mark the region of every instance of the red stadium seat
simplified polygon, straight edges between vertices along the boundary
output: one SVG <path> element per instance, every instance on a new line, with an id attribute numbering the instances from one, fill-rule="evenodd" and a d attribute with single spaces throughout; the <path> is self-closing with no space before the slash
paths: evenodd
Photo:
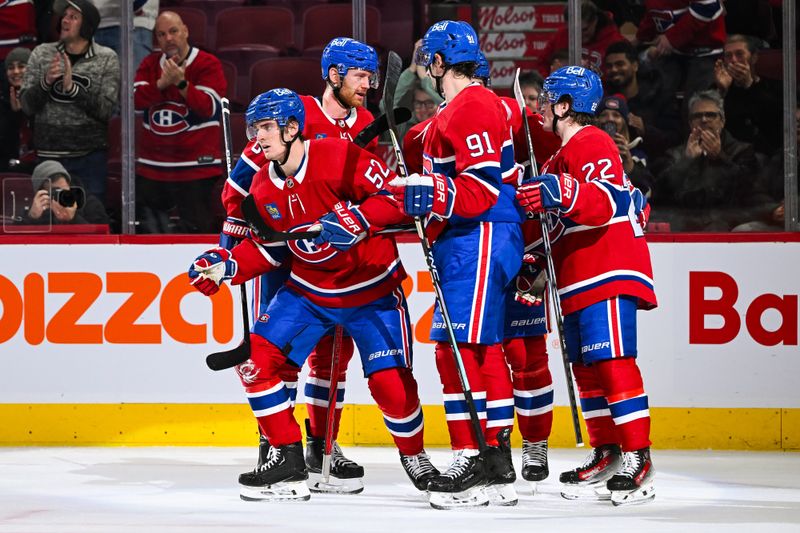
<path id="1" fill-rule="evenodd" d="M 232 107 L 241 106 L 242 102 L 238 92 L 238 70 L 235 64 L 226 60 L 221 60 L 222 70 L 227 83 L 226 97 L 230 100 Z"/>
<path id="2" fill-rule="evenodd" d="M 322 4 L 309 7 L 303 15 L 303 53 L 313 55 L 322 50 L 330 40 L 336 37 L 349 36 L 353 35 L 352 22 L 352 6 L 348 4 Z M 381 18 L 379 9 L 374 6 L 366 6 L 366 30 L 368 43 L 378 43 L 380 39 L 380 30 Z"/>
<path id="3" fill-rule="evenodd" d="M 235 50 L 244 47 L 254 50 L 268 50 L 276 53 L 294 43 L 294 15 L 289 9 L 277 6 L 251 6 L 225 9 L 216 15 L 216 49 L 218 53 L 230 50 Z"/>
<path id="4" fill-rule="evenodd" d="M 758 60 L 756 64 L 756 70 L 759 76 L 776 80 L 783 80 L 783 53 L 782 49 L 766 49 L 758 52 Z M 800 56 L 796 56 L 797 66 L 796 68 L 800 68 Z"/>
<path id="5" fill-rule="evenodd" d="M 248 141 L 246 135 L 246 122 L 244 113 L 231 113 L 231 131 L 233 147 L 232 148 L 232 164 L 234 165 L 240 156 Z"/>
<path id="6" fill-rule="evenodd" d="M 324 81 L 321 76 L 319 61 L 311 58 L 299 57 L 284 57 L 261 60 L 252 65 L 250 72 L 250 98 L 268 90 L 279 87 L 285 87 L 293 90 L 302 95 L 321 95 L 324 89 Z"/>
<path id="7" fill-rule="evenodd" d="M 208 30 L 207 32 L 208 21 L 205 12 L 199 9 L 178 6 L 170 9 L 179 15 L 188 29 L 189 35 L 188 39 L 190 44 L 199 48 L 207 49 L 209 45 L 208 40 Z M 155 40 L 155 32 L 154 34 L 154 42 Z"/>

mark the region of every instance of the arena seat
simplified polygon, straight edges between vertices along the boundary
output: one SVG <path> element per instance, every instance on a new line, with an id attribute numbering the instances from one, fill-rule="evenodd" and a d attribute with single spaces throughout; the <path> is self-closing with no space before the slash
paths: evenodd
<path id="1" fill-rule="evenodd" d="M 291 89 L 302 95 L 321 95 L 324 89 L 324 81 L 321 76 L 319 61 L 311 58 L 299 57 L 282 57 L 261 60 L 253 64 L 250 70 L 250 98 L 273 88 L 284 87 Z"/>
<path id="2" fill-rule="evenodd" d="M 215 46 L 217 53 L 233 50 L 245 46 L 255 50 L 260 49 L 271 50 L 276 53 L 294 43 L 294 14 L 287 8 L 276 6 L 248 6 L 230 8 L 219 12 L 216 17 L 215 26 L 217 36 Z"/>
<path id="3" fill-rule="evenodd" d="M 205 12 L 199 9 L 177 6 L 170 9 L 179 15 L 188 29 L 189 33 L 189 43 L 199 48 L 208 49 L 208 20 Z M 157 45 L 157 42 L 154 31 L 154 41 Z"/>
<path id="4" fill-rule="evenodd" d="M 758 51 L 758 60 L 756 64 L 756 70 L 759 76 L 776 80 L 783 80 L 783 53 L 782 49 L 766 49 Z M 796 56 L 797 65 L 795 69 L 800 69 L 800 56 Z"/>
<path id="5" fill-rule="evenodd" d="M 234 165 L 248 142 L 246 134 L 246 126 L 245 113 L 235 113 L 231 113 L 231 121 L 232 151 L 232 164 Z"/>
<path id="6" fill-rule="evenodd" d="M 330 40 L 336 37 L 349 36 L 353 35 L 352 22 L 352 6 L 348 4 L 324 4 L 314 5 L 305 10 L 302 23 L 303 41 L 302 49 L 304 54 L 315 55 L 325 47 Z M 381 18 L 380 11 L 374 6 L 366 6 L 366 31 L 368 43 L 380 43 L 380 30 Z"/>

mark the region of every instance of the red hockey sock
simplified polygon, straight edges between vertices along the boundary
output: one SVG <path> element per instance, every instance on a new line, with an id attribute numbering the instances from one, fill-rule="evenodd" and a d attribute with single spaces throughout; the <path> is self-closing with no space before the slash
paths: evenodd
<path id="1" fill-rule="evenodd" d="M 648 398 L 644 391 L 642 377 L 635 358 L 627 357 L 603 361 L 595 364 L 596 368 L 596 373 L 604 389 L 611 416 L 616 426 L 616 433 L 623 451 L 633 451 L 650 446 L 650 422 Z"/>
<path id="2" fill-rule="evenodd" d="M 288 362 L 288 360 L 278 369 L 279 376 L 284 382 L 289 394 L 291 405 L 294 407 L 296 401 L 298 381 L 298 377 L 301 369 L 295 365 Z"/>
<path id="3" fill-rule="evenodd" d="M 321 437 L 325 435 L 327 420 L 328 398 L 329 398 L 331 365 L 333 352 L 333 336 L 327 335 L 320 340 L 308 359 L 310 370 L 304 389 L 312 436 Z M 351 336 L 342 336 L 341 352 L 339 355 L 337 393 L 337 407 L 334 416 L 334 439 L 338 436 L 338 432 L 344 400 L 346 373 L 348 365 L 354 353 L 354 344 Z"/>
<path id="4" fill-rule="evenodd" d="M 368 379 L 368 385 L 372 395 L 383 414 L 386 426 L 392 436 L 399 451 L 405 455 L 416 455 L 424 449 L 423 439 L 424 431 L 423 415 L 418 394 L 417 384 L 410 370 L 405 368 L 390 368 L 373 373 Z"/>
<path id="5" fill-rule="evenodd" d="M 586 366 L 581 363 L 573 363 L 572 368 L 579 391 L 581 409 L 586 425 L 589 436 L 590 445 L 595 448 L 606 444 L 619 444 L 616 431 L 616 427 L 611 417 L 604 391 L 600 381 L 595 372 L 595 366 Z"/>
<path id="6" fill-rule="evenodd" d="M 498 446 L 497 434 L 505 428 L 513 429 L 514 415 L 514 407 L 513 388 L 509 368 L 506 362 L 501 344 L 487 346 L 480 369 L 483 376 L 486 389 L 486 407 L 487 419 L 485 437 L 487 444 L 491 446 Z"/>
<path id="7" fill-rule="evenodd" d="M 478 449 L 478 443 L 473 428 L 463 389 L 459 377 L 451 347 L 448 343 L 438 342 L 436 346 L 436 362 L 443 388 L 445 413 L 452 446 L 453 450 L 468 449 Z M 486 349 L 486 345 L 468 344 L 458 344 L 463 361 L 482 431 L 485 435 L 486 425 L 486 390 L 480 367 Z"/>
<path id="8" fill-rule="evenodd" d="M 251 407 L 257 419 L 261 431 L 269 440 L 273 446 L 280 446 L 300 441 L 301 437 L 300 427 L 295 420 L 288 390 L 279 375 L 279 369 L 286 363 L 286 358 L 278 348 L 262 337 L 251 333 L 251 356 L 250 361 L 236 367 Z"/>
<path id="9" fill-rule="evenodd" d="M 506 359 L 511 367 L 514 393 L 515 408 L 519 427 L 523 438 L 531 442 L 535 442 L 548 439 L 551 433 L 553 417 L 553 389 L 552 378 L 549 368 L 545 336 L 508 339 L 503 343 Z"/>

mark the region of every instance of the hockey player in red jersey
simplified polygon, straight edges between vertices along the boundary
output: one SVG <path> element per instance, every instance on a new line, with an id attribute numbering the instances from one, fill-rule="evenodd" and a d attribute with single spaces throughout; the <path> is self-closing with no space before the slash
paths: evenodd
<path id="1" fill-rule="evenodd" d="M 189 270 L 193 285 L 204 294 L 213 294 L 225 278 L 237 285 L 291 261 L 288 278 L 254 326 L 251 333 L 252 357 L 237 369 L 262 432 L 272 443 L 265 461 L 252 472 L 240 475 L 241 494 L 244 499 L 308 499 L 310 493 L 304 481 L 308 476 L 302 452 L 300 428 L 294 419 L 290 394 L 280 375 L 287 363 L 298 370 L 320 338 L 336 324 L 341 324 L 357 344 L 371 392 L 384 415 L 384 420 L 400 452 L 402 464 L 415 486 L 424 491 L 429 478 L 437 474 L 423 450 L 423 418 L 411 365 L 410 321 L 401 282 L 405 276 L 393 238 L 379 235 L 367 236 L 371 228 L 397 223 L 404 219 L 392 196 L 380 191 L 395 175 L 372 154 L 343 139 L 302 140 L 304 107 L 300 98 L 289 89 L 275 89 L 261 95 L 252 103 L 247 125 L 270 163 L 256 174 L 251 191 L 263 222 L 277 232 L 304 232 L 313 226 L 322 228 L 319 237 L 278 243 L 262 241 L 257 231 L 229 251 L 220 247 L 199 256 Z"/>
<path id="2" fill-rule="evenodd" d="M 473 80 L 480 53 L 476 33 L 467 23 L 442 20 L 430 27 L 423 39 L 417 63 L 426 67 L 447 103 L 425 128 L 423 154 L 424 175 L 416 174 L 394 181 L 394 192 L 407 214 L 425 219 L 444 295 L 480 422 L 482 433 L 486 431 L 486 399 L 487 381 L 495 378 L 484 366 L 491 347 L 502 341 L 504 299 L 511 280 L 518 271 L 522 256 L 521 212 L 514 201 L 514 186 L 503 182 L 518 171 L 513 162 L 513 151 L 506 109 L 497 96 Z M 484 505 L 489 501 L 483 486 L 489 482 L 510 485 L 515 475 L 494 434 L 484 455 L 479 454 L 479 442 L 471 423 L 469 411 L 440 309 L 437 304 L 432 325 L 431 338 L 436 341 L 436 361 L 443 387 L 445 411 L 455 458 L 445 473 L 432 479 L 428 486 L 431 505 L 438 508 Z"/>
<path id="3" fill-rule="evenodd" d="M 562 138 L 562 148 L 542 167 L 543 174 L 524 181 L 516 193 L 520 204 L 530 213 L 547 213 L 559 294 L 563 311 L 568 354 L 579 390 L 582 410 L 593 449 L 586 461 L 576 469 L 561 474 L 564 498 L 574 498 L 586 495 L 608 497 L 617 505 L 646 501 L 654 497 L 654 472 L 650 456 L 650 421 L 647 397 L 636 361 L 636 310 L 656 307 L 649 253 L 639 220 L 642 198 L 640 192 L 632 187 L 624 173 L 618 151 L 610 138 L 590 123 L 602 96 L 601 81 L 595 73 L 581 67 L 570 66 L 557 70 L 546 79 L 540 99 L 544 115 L 544 129 L 551 129 Z M 533 244 L 541 243 L 541 232 Z"/>
<path id="4" fill-rule="evenodd" d="M 342 37 L 334 39 L 324 49 L 321 60 L 322 77 L 326 80 L 327 86 L 321 98 L 300 96 L 305 112 L 303 135 L 306 139 L 340 138 L 352 141 L 355 136 L 374 119 L 372 114 L 363 106 L 367 90 L 377 84 L 378 56 L 373 48 L 356 40 Z M 308 415 L 307 435 L 311 444 L 306 450 L 306 457 L 313 479 L 319 472 L 322 460 L 319 445 L 324 435 L 328 404 L 333 336 L 326 335 L 309 358 L 310 372 L 304 389 Z M 220 246 L 230 249 L 247 233 L 247 227 L 242 218 L 240 203 L 250 189 L 256 172 L 268 163 L 258 143 L 254 140 L 247 145 L 223 189 L 222 200 L 228 216 L 220 236 Z M 331 475 L 334 483 L 316 486 L 321 490 L 343 492 L 356 492 L 363 488 L 363 468 L 343 455 L 337 444 L 334 451 Z M 252 314 L 255 320 L 264 314 L 276 292 L 284 283 L 288 275 L 288 269 L 273 270 L 255 279 L 253 283 L 254 296 Z M 345 391 L 346 370 L 353 353 L 353 342 L 351 337 L 344 335 L 341 347 L 338 386 L 343 399 Z M 281 375 L 288 386 L 294 402 L 297 390 L 297 374 L 294 368 L 288 367 Z M 270 443 L 261 435 L 259 461 L 265 457 Z M 336 408 L 335 435 L 338 431 L 341 408 Z M 367 146 L 372 151 L 377 145 L 377 138 Z"/>

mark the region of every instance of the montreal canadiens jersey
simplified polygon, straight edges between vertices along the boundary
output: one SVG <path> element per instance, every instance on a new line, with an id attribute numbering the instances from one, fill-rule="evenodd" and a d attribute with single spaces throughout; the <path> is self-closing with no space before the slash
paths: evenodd
<path id="1" fill-rule="evenodd" d="M 273 229 L 280 232 L 305 231 L 324 215 L 335 209 L 341 201 L 361 205 L 361 211 L 372 229 L 402 222 L 405 218 L 400 207 L 391 195 L 380 193 L 383 187 L 396 176 L 386 165 L 371 153 L 344 139 L 330 138 L 303 142 L 307 154 L 294 176 L 281 176 L 274 162 L 266 166 L 255 175 L 251 191 L 262 218 Z M 233 283 L 237 284 L 281 266 L 291 257 L 289 277 L 286 284 L 316 304 L 328 307 L 353 307 L 366 304 L 389 293 L 401 283 L 405 275 L 394 240 L 390 235 L 373 235 L 342 252 L 327 244 L 315 245 L 312 240 L 296 240 L 283 243 L 265 243 L 249 238 L 234 248 L 233 255 L 240 265 Z"/>
<path id="2" fill-rule="evenodd" d="M 645 4 L 646 12 L 640 23 L 637 33 L 637 39 L 642 42 L 653 41 L 659 34 L 665 34 L 671 44 L 679 53 L 698 56 L 705 56 L 721 53 L 726 39 L 724 9 L 721 0 L 647 0 Z"/>
<path id="3" fill-rule="evenodd" d="M 542 168 L 541 172 L 559 175 L 568 174 L 578 181 L 580 187 L 572 208 L 558 217 L 548 216 L 554 263 L 563 312 L 568 314 L 615 296 L 624 295 L 638 298 L 640 308 L 648 309 L 656 306 L 651 262 L 648 248 L 631 199 L 631 186 L 624 173 L 618 151 L 612 139 L 603 131 L 593 126 L 587 126 L 578 131 Z M 541 227 L 538 220 L 525 223 L 526 250 L 535 251 L 541 248 Z"/>
<path id="4" fill-rule="evenodd" d="M 362 107 L 352 108 L 346 118 L 340 119 L 331 118 L 323 109 L 321 103 L 316 97 L 300 95 L 300 99 L 303 103 L 305 112 L 305 120 L 303 135 L 305 139 L 340 138 L 352 141 L 362 129 L 372 122 L 374 118 L 371 112 Z M 246 146 L 224 187 L 222 198 L 228 216 L 241 219 L 240 205 L 243 198 L 249 192 L 255 173 L 268 162 L 261 151 L 260 147 L 255 141 L 251 141 Z M 377 138 L 367 145 L 367 149 L 374 152 L 377 148 Z"/>
<path id="5" fill-rule="evenodd" d="M 476 83 L 466 87 L 434 117 L 424 133 L 423 166 L 425 173 L 440 173 L 453 179 L 455 190 L 453 214 L 448 220 L 451 226 L 481 221 L 521 223 L 524 217 L 515 199 L 515 186 L 503 182 L 509 179 L 519 171 L 514 163 L 513 146 L 507 108 L 494 93 Z"/>
<path id="6" fill-rule="evenodd" d="M 221 97 L 228 87 L 219 60 L 211 54 L 192 47 L 185 61 L 185 78 L 189 83 L 185 100 L 177 87 L 173 85 L 161 92 L 156 85 L 167 56 L 155 53 L 148 55 L 139 66 L 134 83 L 135 109 L 144 111 L 143 129 L 137 149 L 137 173 L 147 178 L 162 181 L 187 181 L 218 176 L 223 173 L 220 123 L 221 115 Z"/>

